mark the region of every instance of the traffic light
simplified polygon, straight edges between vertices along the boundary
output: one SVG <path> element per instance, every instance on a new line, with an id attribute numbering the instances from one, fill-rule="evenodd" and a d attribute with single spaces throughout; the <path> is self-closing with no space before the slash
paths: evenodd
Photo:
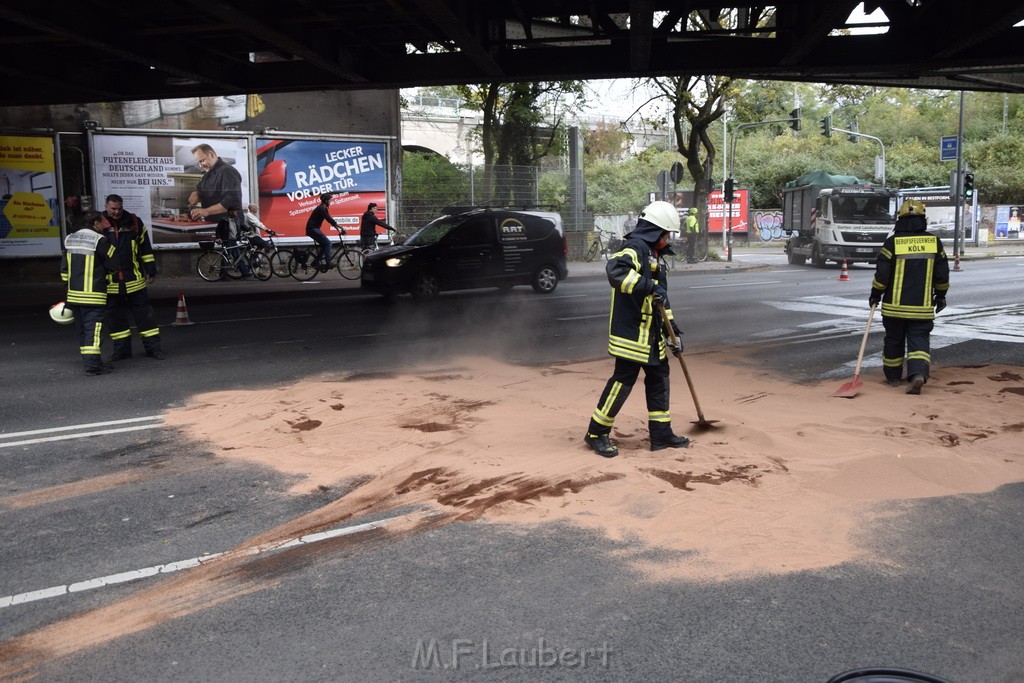
<path id="1" fill-rule="evenodd" d="M 850 123 L 850 128 L 851 134 L 848 134 L 848 140 L 853 143 L 857 143 L 860 137 L 852 133 L 859 133 L 857 120 Z"/>
<path id="2" fill-rule="evenodd" d="M 798 107 L 790 112 L 790 120 L 791 118 L 790 126 L 792 130 L 796 131 L 800 131 L 802 126 L 801 115 L 801 109 L 802 108 Z"/>
<path id="3" fill-rule="evenodd" d="M 973 197 L 974 191 L 974 174 L 970 172 L 965 172 L 963 179 L 963 184 L 964 196 L 968 198 Z"/>
<path id="4" fill-rule="evenodd" d="M 832 123 L 831 114 L 821 119 L 821 134 L 826 137 L 831 137 L 832 131 Z"/>
<path id="5" fill-rule="evenodd" d="M 731 178 L 726 179 L 724 187 L 724 201 L 730 203 L 734 201 L 734 179 L 730 177 Z"/>

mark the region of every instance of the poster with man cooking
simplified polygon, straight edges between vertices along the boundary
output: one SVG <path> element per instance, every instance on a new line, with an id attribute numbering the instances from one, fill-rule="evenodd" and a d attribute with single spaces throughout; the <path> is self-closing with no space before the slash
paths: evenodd
<path id="1" fill-rule="evenodd" d="M 96 207 L 102 211 L 106 195 L 115 194 L 121 196 L 126 210 L 140 217 L 149 227 L 154 249 L 166 249 L 194 245 L 201 240 L 213 240 L 217 222 L 236 211 L 239 221 L 249 200 L 249 143 L 245 137 L 181 137 L 166 135 L 95 134 L 92 139 L 92 151 Z"/>

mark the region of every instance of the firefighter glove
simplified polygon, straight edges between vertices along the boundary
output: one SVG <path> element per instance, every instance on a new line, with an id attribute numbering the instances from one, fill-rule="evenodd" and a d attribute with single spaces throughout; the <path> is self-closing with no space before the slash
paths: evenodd
<path id="1" fill-rule="evenodd" d="M 869 297 L 868 303 L 870 307 L 877 306 L 881 299 L 881 293 L 873 290 Z"/>
<path id="2" fill-rule="evenodd" d="M 945 309 L 947 304 L 945 296 L 938 296 L 934 298 L 935 306 L 935 312 L 938 313 Z"/>
<path id="3" fill-rule="evenodd" d="M 668 308 L 667 291 L 661 284 L 655 284 L 652 293 L 655 303 L 659 303 Z"/>

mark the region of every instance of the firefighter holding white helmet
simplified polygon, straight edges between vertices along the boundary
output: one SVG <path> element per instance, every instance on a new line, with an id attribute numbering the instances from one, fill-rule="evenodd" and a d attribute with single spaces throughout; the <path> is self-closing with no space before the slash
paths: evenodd
<path id="1" fill-rule="evenodd" d="M 673 319 L 667 296 L 667 274 L 664 267 L 659 267 L 660 257 L 673 254 L 668 242 L 680 231 L 679 213 L 673 205 L 664 201 L 654 201 L 639 214 L 636 228 L 626 235 L 621 249 L 610 258 L 605 270 L 612 288 L 608 352 L 615 360 L 614 372 L 606 384 L 591 418 L 584 442 L 602 457 L 615 457 L 619 451 L 609 438 L 615 419 L 635 384 L 641 368 L 645 370 L 645 382 L 651 450 L 688 447 L 689 439 L 673 434 L 669 406 L 669 367 L 667 343 L 657 305 L 664 305 L 677 339 L 681 333 Z"/>
<path id="2" fill-rule="evenodd" d="M 101 359 L 100 342 L 106 308 L 109 273 L 117 270 L 116 247 L 102 234 L 104 229 L 101 213 L 91 212 L 83 217 L 79 230 L 66 236 L 64 244 L 65 253 L 61 263 L 61 278 L 67 285 L 66 305 L 57 304 L 57 315 L 66 319 L 65 309 L 70 309 L 79 339 L 81 355 L 87 375 L 97 375 L 109 373 L 113 366 Z M 56 314 L 51 308 L 51 317 Z"/>

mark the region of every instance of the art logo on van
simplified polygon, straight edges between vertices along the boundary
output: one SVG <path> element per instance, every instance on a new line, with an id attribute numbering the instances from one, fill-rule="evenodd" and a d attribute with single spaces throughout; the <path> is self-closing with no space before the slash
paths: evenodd
<path id="1" fill-rule="evenodd" d="M 510 217 L 501 221 L 499 228 L 500 239 L 502 242 L 521 241 L 526 240 L 526 229 L 523 223 L 517 218 Z"/>

